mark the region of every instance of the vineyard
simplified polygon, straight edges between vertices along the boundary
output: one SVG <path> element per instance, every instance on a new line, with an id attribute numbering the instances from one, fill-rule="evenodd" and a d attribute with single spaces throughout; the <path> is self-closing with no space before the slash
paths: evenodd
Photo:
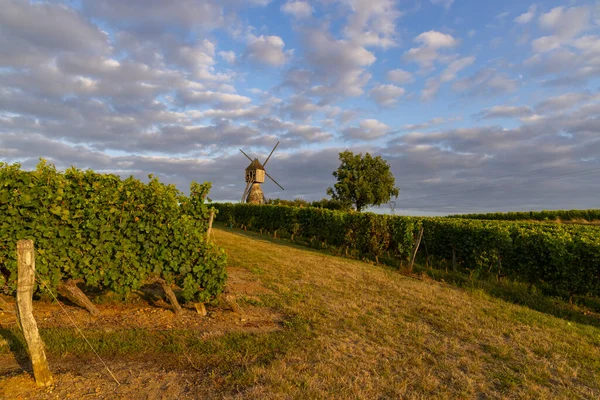
<path id="1" fill-rule="evenodd" d="M 209 208 L 204 200 L 210 188 L 210 184 L 191 183 L 191 196 L 185 196 L 172 185 L 164 185 L 152 176 L 147 184 L 131 177 L 123 180 L 117 176 L 79 170 L 72 168 L 63 173 L 42 161 L 35 171 L 22 171 L 19 165 L 1 164 L 0 169 L 1 190 L 0 195 L 0 285 L 8 295 L 15 292 L 17 278 L 16 241 L 22 239 L 33 239 L 36 249 L 36 275 L 52 290 L 56 290 L 61 281 L 70 280 L 81 281 L 88 287 L 112 291 L 123 296 L 139 288 L 152 279 L 160 279 L 179 288 L 181 297 L 187 301 L 208 301 L 221 292 L 224 286 L 226 258 L 224 251 L 206 241 L 206 236 Z"/>
<path id="2" fill-rule="evenodd" d="M 600 221 L 600 209 L 591 209 L 587 210 L 564 210 L 542 211 L 518 212 L 496 213 L 472 214 L 452 215 L 447 218 L 471 219 L 482 220 L 493 220 L 516 221 L 524 220 L 539 221 L 582 221 L 593 222 Z"/>
<path id="3" fill-rule="evenodd" d="M 390 258 L 404 263 L 409 260 L 418 233 L 422 227 L 425 234 L 417 255 L 431 267 L 461 270 L 468 272 L 472 276 L 493 275 L 507 277 L 534 285 L 549 285 L 570 297 L 574 295 L 600 295 L 600 229 L 592 226 L 447 218 L 420 218 L 335 211 L 313 208 L 299 208 L 280 206 L 260 206 L 244 204 L 215 204 L 221 222 L 234 226 L 255 231 L 266 231 L 278 236 L 358 257 L 369 257 L 376 260 Z"/>

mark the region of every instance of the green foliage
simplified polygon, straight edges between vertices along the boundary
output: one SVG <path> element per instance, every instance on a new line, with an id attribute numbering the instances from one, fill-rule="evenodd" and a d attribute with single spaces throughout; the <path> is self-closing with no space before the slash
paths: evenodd
<path id="1" fill-rule="evenodd" d="M 449 216 L 448 218 L 472 219 L 489 220 L 498 220 L 515 221 L 524 220 L 547 221 L 566 221 L 583 220 L 591 222 L 594 221 L 600 221 L 600 209 L 590 209 L 588 210 L 564 210 L 542 211 L 518 212 L 496 213 L 473 214 L 455 215 Z"/>
<path id="2" fill-rule="evenodd" d="M 310 203 L 308 201 L 298 198 L 291 200 L 277 198 L 275 199 L 267 199 L 264 204 L 273 205 L 287 206 L 298 207 L 309 207 Z"/>
<path id="3" fill-rule="evenodd" d="M 389 202 L 392 196 L 398 196 L 399 190 L 395 185 L 395 179 L 390 170 L 389 164 L 379 156 L 373 157 L 367 152 L 363 158 L 363 154 L 355 154 L 350 151 L 344 151 L 339 154 L 340 165 L 333 175 L 337 178 L 337 182 L 334 187 L 327 189 L 327 194 L 332 196 L 333 199 L 339 201 L 348 207 L 353 204 L 359 213 L 363 208 L 372 205 L 380 205 L 384 203 Z"/>
<path id="4" fill-rule="evenodd" d="M 297 198 L 293 200 L 280 199 L 278 198 L 276 199 L 267 199 L 265 203 L 269 205 L 274 205 L 296 207 L 309 207 L 322 208 L 332 210 L 344 210 L 348 211 L 352 208 L 350 206 L 340 201 L 331 199 L 324 198 L 320 200 L 316 201 L 309 202 L 305 200 Z"/>
<path id="5" fill-rule="evenodd" d="M 348 249 L 360 254 L 378 257 L 387 252 L 393 252 L 395 259 L 408 260 L 419 228 L 424 227 L 424 236 L 419 252 L 420 257 L 427 260 L 429 265 L 441 268 L 448 268 L 454 259 L 457 269 L 468 272 L 471 276 L 502 276 L 535 285 L 550 286 L 567 295 L 582 294 L 600 295 L 600 228 L 592 226 L 521 222 L 489 221 L 449 218 L 419 218 L 336 211 L 314 208 L 299 208 L 280 206 L 262 206 L 242 204 L 214 204 L 220 211 L 219 217 L 223 222 L 253 230 L 278 231 L 278 236 L 291 235 L 306 242 L 339 249 Z"/>
<path id="6" fill-rule="evenodd" d="M 172 185 L 164 185 L 151 175 L 147 185 L 132 177 L 123 180 L 118 176 L 78 170 L 72 167 L 62 174 L 42 160 L 35 171 L 21 171 L 19 165 L 0 164 L 0 240 L 0 270 L 6 291 L 14 292 L 16 285 L 16 241 L 20 239 L 33 239 L 36 250 L 36 273 L 54 289 L 62 279 L 83 279 L 87 286 L 110 289 L 122 295 L 137 289 L 149 278 L 159 277 L 182 288 L 185 300 L 208 300 L 222 291 L 226 276 L 225 271 L 226 256 L 222 250 L 206 242 L 207 221 L 210 210 L 204 201 L 211 185 L 191 183 L 191 195 L 187 198 Z"/>
<path id="7" fill-rule="evenodd" d="M 408 260 L 414 242 L 414 238 L 420 229 L 421 224 L 419 219 L 407 217 L 399 218 L 388 215 L 379 215 L 371 213 L 344 212 L 312 207 L 296 207 L 265 205 L 215 203 L 214 207 L 219 210 L 219 220 L 225 223 L 256 231 L 264 230 L 271 232 L 277 231 L 277 235 L 281 237 L 292 237 L 306 242 L 375 257 L 379 257 L 385 252 L 391 252 L 399 259 Z"/>
<path id="8" fill-rule="evenodd" d="M 310 204 L 312 207 L 321 208 L 332 210 L 350 211 L 351 207 L 343 202 L 338 200 L 323 198 L 323 199 L 316 201 L 311 202 Z"/>

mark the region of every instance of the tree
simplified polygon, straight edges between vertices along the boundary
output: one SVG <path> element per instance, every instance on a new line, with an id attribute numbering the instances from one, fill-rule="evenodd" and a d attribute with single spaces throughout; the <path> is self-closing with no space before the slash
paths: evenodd
<path id="1" fill-rule="evenodd" d="M 337 200 L 349 205 L 353 204 L 357 211 L 361 211 L 364 207 L 372 205 L 380 205 L 384 203 L 389 202 L 392 196 L 398 196 L 399 192 L 399 188 L 395 187 L 395 179 L 390 170 L 389 164 L 379 156 L 373 157 L 367 152 L 363 158 L 362 154 L 355 154 L 350 151 L 339 152 L 339 159 L 341 163 L 337 170 L 333 172 L 333 176 L 337 178 L 337 182 L 334 186 L 327 189 L 327 194 L 332 196 L 332 199 Z"/>

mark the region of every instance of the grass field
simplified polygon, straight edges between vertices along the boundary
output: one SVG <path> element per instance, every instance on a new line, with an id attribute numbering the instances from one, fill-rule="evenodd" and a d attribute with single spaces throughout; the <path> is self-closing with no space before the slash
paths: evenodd
<path id="1" fill-rule="evenodd" d="M 144 393 L 144 384 L 126 374 L 127 370 L 148 368 L 149 373 L 178 374 L 176 383 L 181 386 L 184 379 L 189 385 L 176 397 L 203 398 L 445 398 L 600 398 L 600 329 L 597 324 L 570 321 L 493 297 L 483 290 L 458 288 L 444 283 L 402 275 L 389 268 L 332 256 L 251 233 L 221 228 L 215 230 L 215 242 L 227 250 L 230 266 L 246 269 L 257 282 L 268 289 L 248 298 L 237 298 L 241 307 L 263 307 L 283 316 L 278 330 L 261 333 L 230 332 L 220 336 L 206 337 L 180 327 L 174 330 L 86 330 L 93 343 L 123 377 L 122 387 L 108 391 L 110 380 L 96 371 L 96 378 L 104 381 L 96 395 L 107 398 L 127 397 L 128 393 Z M 66 360 L 58 375 L 57 394 L 75 373 L 78 363 L 71 358 L 83 359 L 90 354 L 75 333 L 68 329 L 49 328 L 41 330 L 54 365 Z M 14 328 L 2 327 L 1 333 L 7 343 L 1 349 L 6 354 L 19 352 L 18 333 Z M 24 385 L 23 376 L 12 373 L 0 378 L 0 394 L 13 393 L 10 385 Z M 23 398 L 55 398 L 51 392 L 31 389 Z"/>

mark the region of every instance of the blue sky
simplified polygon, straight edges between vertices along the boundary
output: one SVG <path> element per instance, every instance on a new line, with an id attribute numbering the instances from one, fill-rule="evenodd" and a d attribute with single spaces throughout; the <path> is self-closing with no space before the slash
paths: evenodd
<path id="1" fill-rule="evenodd" d="M 0 157 L 7 162 L 20 162 L 29 169 L 43 156 L 62 168 L 71 166 L 140 177 L 153 174 L 185 191 L 192 180 L 213 182 L 213 199 L 237 200 L 244 188 L 243 172 L 246 162 L 238 148 L 263 158 L 277 141 L 282 141 L 267 170 L 287 189 L 283 192 L 268 181 L 263 188 L 268 197 L 320 199 L 334 182 L 331 172 L 338 166 L 337 154 L 344 149 L 381 155 L 389 162 L 402 192 L 395 208 L 401 213 L 418 214 L 599 207 L 600 189 L 600 3 L 596 1 L 487 2 L 467 0 L 424 0 L 420 1 L 360 0 L 273 1 L 267 0 L 129 0 L 34 1 L 0 0 Z"/>

